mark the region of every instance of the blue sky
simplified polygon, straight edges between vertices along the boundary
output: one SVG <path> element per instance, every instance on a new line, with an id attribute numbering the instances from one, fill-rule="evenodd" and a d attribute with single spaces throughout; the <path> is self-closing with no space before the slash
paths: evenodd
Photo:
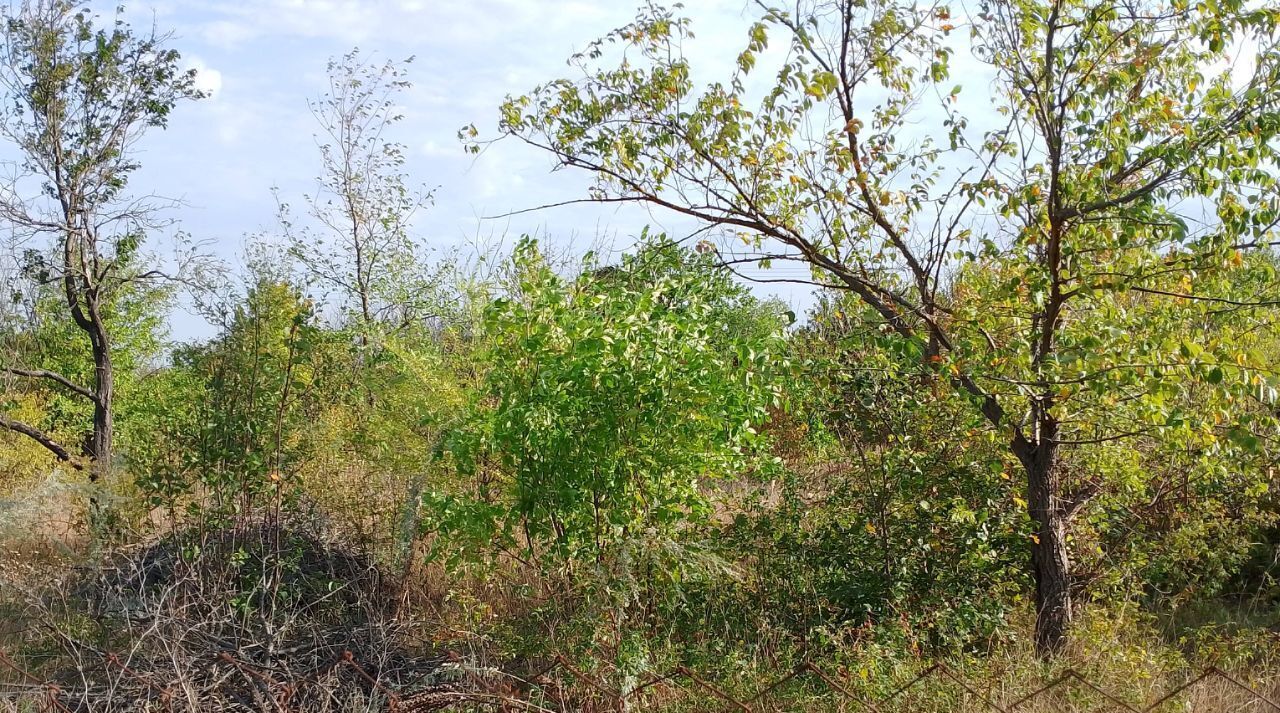
<path id="1" fill-rule="evenodd" d="M 408 75 L 415 86 L 403 95 L 404 117 L 394 138 L 407 146 L 408 172 L 415 181 L 436 188 L 435 206 L 420 215 L 414 230 L 424 243 L 445 248 L 536 234 L 584 249 L 602 234 L 622 250 L 646 223 L 671 233 L 687 234 L 692 226 L 669 215 L 652 214 L 637 207 L 583 206 L 554 209 L 492 222 L 480 217 L 583 196 L 590 179 L 582 173 L 552 172 L 549 157 L 511 141 L 497 144 L 477 158 L 464 153 L 455 135 L 460 127 L 473 122 L 490 136 L 503 98 L 570 71 L 564 60 L 591 41 L 635 17 L 634 0 L 381 0 L 138 0 L 126 5 L 126 16 L 136 26 L 151 25 L 175 33 L 171 43 L 200 74 L 200 84 L 211 96 L 177 110 L 167 131 L 150 134 L 141 146 L 143 166 L 132 185 L 184 202 L 171 215 L 196 239 L 211 240 L 217 255 L 233 261 L 250 233 L 271 232 L 275 208 L 272 187 L 293 204 L 314 187 L 319 161 L 307 100 L 323 91 L 326 61 L 355 47 L 381 58 L 415 57 Z M 694 0 L 685 4 L 697 37 L 687 48 L 695 66 L 709 77 L 727 75 L 756 14 L 747 0 Z M 208 336 L 210 328 L 182 311 L 173 317 L 173 334 L 178 338 Z M 810 302 L 805 288 L 771 285 L 759 289 L 765 294 L 778 293 L 801 310 Z"/>
<path id="2" fill-rule="evenodd" d="M 199 84 L 211 97 L 179 107 L 167 131 L 153 131 L 139 147 L 143 166 L 133 180 L 134 189 L 182 201 L 170 214 L 178 226 L 233 265 L 249 234 L 272 233 L 276 206 L 272 189 L 295 207 L 314 186 L 319 167 L 315 122 L 306 103 L 324 90 L 326 62 L 358 46 L 367 57 L 398 59 L 415 56 L 408 75 L 414 86 L 403 95 L 403 119 L 392 138 L 407 146 L 407 169 L 413 181 L 435 189 L 435 205 L 419 215 L 413 230 L 421 243 L 442 249 L 512 243 L 526 233 L 583 251 L 602 240 L 622 251 L 645 226 L 683 237 L 697 227 L 685 220 L 632 205 L 578 205 L 486 221 L 483 217 L 584 197 L 591 178 L 579 172 L 553 172 L 550 157 L 512 141 L 494 144 L 479 158 L 464 153 L 457 139 L 458 128 L 474 122 L 484 136 L 493 136 L 498 107 L 504 98 L 572 72 L 564 61 L 591 41 L 634 18 L 638 0 L 128 0 L 123 0 L 128 21 L 175 35 L 170 42 L 200 74 Z M 691 18 L 696 38 L 684 46 L 698 82 L 727 78 L 759 12 L 752 0 L 685 0 L 684 14 Z M 965 86 L 963 111 L 976 119 L 999 120 L 991 110 L 989 69 L 960 51 L 954 59 L 953 76 Z M 800 314 L 813 303 L 811 290 L 801 285 L 757 285 L 758 293 L 779 295 Z M 181 310 L 172 317 L 174 338 L 210 337 L 213 328 Z M 751 273 L 765 278 L 804 278 L 803 268 L 792 266 Z M 115 3 L 93 0 L 94 6 L 110 13 Z M 768 71 L 757 70 L 756 81 L 768 81 Z"/>

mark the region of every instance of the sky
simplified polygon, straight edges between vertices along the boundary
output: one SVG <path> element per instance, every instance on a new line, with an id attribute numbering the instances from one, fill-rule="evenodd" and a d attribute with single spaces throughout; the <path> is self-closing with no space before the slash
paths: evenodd
<path id="1" fill-rule="evenodd" d="M 390 137 L 404 145 L 410 181 L 434 191 L 434 205 L 418 214 L 412 230 L 420 243 L 443 252 L 501 249 L 527 234 L 578 252 L 604 244 L 619 252 L 631 246 L 644 227 L 681 238 L 699 227 L 687 220 L 632 204 L 567 206 L 492 220 L 488 218 L 583 197 L 592 178 L 583 172 L 555 171 L 549 155 L 511 140 L 491 145 L 479 157 L 465 153 L 456 135 L 461 127 L 474 123 L 483 138 L 496 136 L 497 109 L 507 95 L 526 93 L 540 83 L 573 74 L 566 58 L 635 17 L 638 0 L 125 0 L 125 18 L 137 28 L 173 34 L 169 42 L 198 73 L 198 85 L 209 97 L 179 106 L 165 131 L 152 130 L 138 147 L 142 167 L 131 180 L 135 192 L 156 194 L 179 202 L 168 214 L 176 226 L 234 267 L 248 236 L 275 233 L 276 197 L 297 207 L 306 193 L 314 193 L 320 166 L 316 122 L 307 105 L 326 89 L 326 63 L 358 47 L 369 60 L 414 58 L 407 71 L 413 86 L 401 95 L 403 119 Z M 728 78 L 759 10 L 752 0 L 686 0 L 682 13 L 691 19 L 695 38 L 684 45 L 697 83 Z M 966 87 L 965 96 L 978 100 L 976 115 L 990 114 L 987 69 L 959 52 L 953 74 Z M 814 303 L 811 289 L 802 285 L 764 284 L 753 287 L 761 295 L 778 295 L 799 315 Z M 172 337 L 181 340 L 213 336 L 214 328 L 184 309 L 171 317 Z M 750 271 L 762 278 L 805 278 L 801 267 Z M 110 14 L 115 2 L 91 0 L 91 7 Z M 759 69 L 752 77 L 768 81 Z"/>
<path id="2" fill-rule="evenodd" d="M 525 93 L 538 84 L 570 73 L 565 60 L 592 40 L 634 19 L 638 0 L 135 0 L 126 6 L 126 17 L 134 26 L 174 33 L 170 43 L 199 74 L 198 83 L 209 98 L 181 106 L 171 118 L 169 129 L 150 133 L 140 145 L 142 167 L 132 181 L 134 189 L 182 201 L 170 214 L 177 226 L 233 264 L 250 234 L 272 232 L 276 207 L 273 188 L 284 201 L 298 205 L 303 194 L 314 191 L 319 165 L 315 121 L 306 103 L 324 90 L 326 62 L 357 47 L 374 58 L 400 60 L 412 56 L 408 78 L 414 85 L 401 96 L 404 118 L 392 137 L 406 146 L 407 171 L 412 181 L 435 190 L 435 204 L 417 217 L 413 231 L 424 244 L 444 250 L 510 244 L 525 233 L 581 251 L 602 240 L 619 251 L 628 247 L 646 224 L 674 235 L 689 234 L 695 225 L 635 206 L 579 205 L 486 221 L 489 217 L 584 196 L 591 177 L 579 172 L 554 171 L 550 156 L 512 141 L 498 142 L 478 157 L 466 154 L 456 136 L 462 126 L 474 123 L 483 136 L 495 136 L 497 109 L 507 95 Z M 709 77 L 727 76 L 756 16 L 748 0 L 692 0 L 685 5 L 697 37 L 685 48 L 695 66 Z M 180 340 L 212 336 L 212 328 L 190 313 L 181 311 L 173 316 L 172 335 Z M 813 301 L 807 287 L 769 284 L 755 289 L 762 294 L 777 294 L 800 312 Z"/>

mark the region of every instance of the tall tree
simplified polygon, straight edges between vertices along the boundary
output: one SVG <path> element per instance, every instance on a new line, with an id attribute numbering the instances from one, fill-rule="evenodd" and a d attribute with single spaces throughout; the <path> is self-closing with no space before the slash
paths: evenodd
<path id="1" fill-rule="evenodd" d="M 181 69 L 177 52 L 165 46 L 165 36 L 135 33 L 118 15 L 104 27 L 95 27 L 93 14 L 82 0 L 29 0 L 5 13 L 0 45 L 0 83 L 7 100 L 0 122 L 0 135 L 9 140 L 21 158 L 8 164 L 10 181 L 0 188 L 0 216 L 19 236 L 52 240 L 51 259 L 41 249 L 29 253 L 27 276 L 58 287 L 69 317 L 84 336 L 93 365 L 92 383 L 86 386 L 52 370 L 5 366 L 10 375 L 45 381 L 92 403 L 92 428 L 79 451 L 92 465 L 93 479 L 110 467 L 114 429 L 115 372 L 112 355 L 111 312 L 116 295 L 132 284 L 166 277 L 159 267 L 140 265 L 139 249 L 148 230 L 156 227 L 157 202 L 128 195 L 127 180 L 138 167 L 134 148 L 147 129 L 164 126 L 177 102 L 201 96 L 194 86 L 195 71 Z M 35 439 L 59 459 L 83 467 L 72 448 L 31 425 L 0 414 L 0 426 Z"/>
<path id="2" fill-rule="evenodd" d="M 636 20 L 575 57 L 581 78 L 551 82 L 502 105 L 501 131 L 550 152 L 561 165 L 590 171 L 599 179 L 588 200 L 653 204 L 693 218 L 759 249 L 725 261 L 797 261 L 812 267 L 816 282 L 850 291 L 940 379 L 966 394 L 1023 470 L 1037 608 L 1036 647 L 1046 655 L 1063 647 L 1072 615 L 1071 524 L 1104 484 L 1092 473 L 1065 472 L 1064 449 L 1149 434 L 1180 438 L 1197 430 L 1259 447 L 1259 422 L 1231 414 L 1181 411 L 1170 395 L 1198 382 L 1275 399 L 1263 365 L 1204 331 L 1190 343 L 1171 338 L 1167 327 L 1236 319 L 1273 302 L 1267 296 L 1222 294 L 1216 274 L 1248 266 L 1240 252 L 1269 242 L 1280 217 L 1272 174 L 1280 97 L 1280 55 L 1276 46 L 1277 9 L 1233 0 L 1197 4 L 1180 0 L 1020 0 L 980 3 L 963 19 L 939 3 L 803 0 L 786 10 L 763 7 L 731 78 L 697 89 L 680 48 L 689 35 L 688 21 L 651 4 Z M 950 87 L 953 33 L 960 24 L 969 30 L 967 73 L 992 86 L 967 112 L 961 87 Z M 772 32 L 788 38 L 786 53 L 764 54 Z M 751 74 L 768 57 L 780 63 L 772 80 Z M 605 55 L 615 48 L 623 55 L 616 66 Z"/>
<path id="3" fill-rule="evenodd" d="M 394 329 L 430 315 L 431 281 L 423 274 L 417 247 L 408 231 L 414 214 L 431 201 L 431 192 L 410 187 L 403 172 L 405 147 L 388 136 L 401 117 L 397 96 L 411 86 L 406 77 L 409 60 L 373 62 L 356 50 L 328 63 L 328 90 L 309 104 L 321 131 L 318 137 L 322 169 L 317 193 L 304 199 L 315 227 L 302 227 L 291 235 L 290 252 L 303 264 L 310 276 L 336 292 L 359 326 L 360 343 L 367 344 L 371 327 L 379 323 Z M 292 228 L 286 216 L 286 229 Z"/>

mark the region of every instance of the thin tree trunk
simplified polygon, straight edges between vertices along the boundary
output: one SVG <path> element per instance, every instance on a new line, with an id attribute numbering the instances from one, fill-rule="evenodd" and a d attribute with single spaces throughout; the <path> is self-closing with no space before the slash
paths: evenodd
<path id="1" fill-rule="evenodd" d="M 95 482 L 110 471 L 113 452 L 114 420 L 114 374 L 109 337 L 96 308 L 90 308 L 90 323 L 89 334 L 95 368 L 94 405 L 92 432 L 85 449 L 85 455 L 91 460 L 90 481 Z"/>
<path id="2" fill-rule="evenodd" d="M 1013 443 L 1013 449 L 1023 465 L 1027 478 L 1027 507 L 1035 528 L 1031 550 L 1031 562 L 1036 588 L 1036 603 L 1035 648 L 1040 656 L 1050 656 L 1060 651 L 1065 644 L 1073 613 L 1071 594 L 1071 565 L 1067 540 L 1068 513 L 1060 495 L 1060 458 L 1057 441 L 1057 423 L 1047 418 L 1041 421 L 1039 432 L 1034 442 L 1020 437 Z"/>
<path id="3" fill-rule="evenodd" d="M 90 476 L 90 481 L 95 481 L 110 470 L 113 453 L 114 419 L 113 399 L 114 395 L 114 377 L 109 356 L 104 358 L 97 368 L 99 374 L 97 385 L 97 398 L 94 405 L 93 427 L 91 451 L 88 455 L 93 459 L 93 466 Z"/>
<path id="4" fill-rule="evenodd" d="M 88 481 L 93 484 L 105 481 L 111 470 L 113 452 L 114 418 L 114 374 L 110 351 L 109 336 L 96 303 L 96 295 L 90 293 L 87 297 L 88 307 L 83 321 L 78 320 L 89 338 L 94 365 L 93 412 L 92 430 L 84 442 L 83 453 L 88 463 Z M 95 489 L 90 491 L 88 506 L 88 517 L 91 530 L 96 533 L 104 521 L 102 504 Z"/>

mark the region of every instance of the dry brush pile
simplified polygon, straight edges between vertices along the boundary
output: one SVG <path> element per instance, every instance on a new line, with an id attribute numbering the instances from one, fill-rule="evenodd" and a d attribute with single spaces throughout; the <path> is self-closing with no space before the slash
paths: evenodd
<path id="1" fill-rule="evenodd" d="M 337 711 L 384 710 L 390 701 L 472 676 L 450 655 L 440 655 L 416 634 L 412 621 L 398 615 L 396 590 L 374 561 L 325 539 L 315 527 L 293 523 L 281 526 L 266 519 L 242 519 L 220 528 L 180 532 L 107 555 L 99 564 L 77 568 L 42 586 L 32 582 L 3 581 L 11 617 L 25 624 L 10 633 L 0 677 L 0 704 L 19 710 L 169 710 L 202 711 L 246 710 Z"/>

